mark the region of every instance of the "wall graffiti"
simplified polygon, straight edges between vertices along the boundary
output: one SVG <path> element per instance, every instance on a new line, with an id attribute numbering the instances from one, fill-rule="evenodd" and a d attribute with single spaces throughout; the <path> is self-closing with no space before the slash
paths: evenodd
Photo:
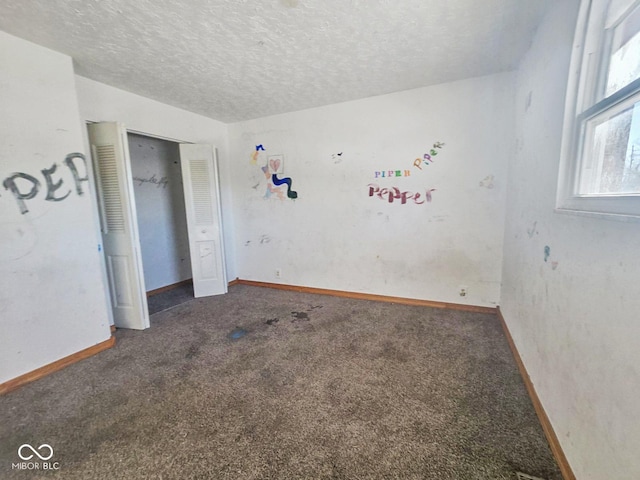
<path id="1" fill-rule="evenodd" d="M 423 164 L 427 166 L 434 162 L 433 156 L 434 157 L 438 155 L 438 150 L 444 147 L 445 143 L 439 141 L 434 143 L 432 148 L 428 152 L 424 154 L 422 158 L 415 158 L 413 165 L 421 170 Z"/>
<path id="2" fill-rule="evenodd" d="M 285 196 L 282 188 L 274 187 L 271 181 L 272 174 L 269 173 L 269 169 L 266 165 L 261 168 L 267 180 L 267 188 L 265 192 L 264 198 L 269 198 L 274 194 L 279 200 L 284 200 Z"/>
<path id="3" fill-rule="evenodd" d="M 279 186 L 285 184 L 287 185 L 287 196 L 291 199 L 297 199 L 297 192 L 292 190 L 292 182 L 291 178 L 287 177 L 281 178 L 283 179 L 278 179 L 277 175 L 273 173 L 272 177 L 272 181 L 274 185 Z"/>
<path id="4" fill-rule="evenodd" d="M 259 157 L 261 156 L 260 151 L 264 152 L 265 150 L 262 144 L 260 144 L 255 146 L 255 150 L 252 154 L 251 159 L 251 164 L 253 165 L 257 165 L 258 163 Z"/>
<path id="5" fill-rule="evenodd" d="M 426 202 L 430 203 L 432 200 L 432 193 L 436 189 L 427 189 L 424 194 L 417 192 L 402 191 L 396 187 L 388 188 L 382 188 L 375 184 L 368 184 L 369 192 L 369 197 L 375 196 L 382 200 L 386 200 L 389 204 L 399 200 L 401 204 L 406 204 L 410 199 L 415 204 L 422 204 Z"/>
<path id="6" fill-rule="evenodd" d="M 138 187 L 146 183 L 153 184 L 164 189 L 168 184 L 168 179 L 165 175 L 159 179 L 153 173 L 152 176 L 145 178 L 137 177 L 133 176 L 133 180 L 138 183 Z"/>
<path id="7" fill-rule="evenodd" d="M 271 174 L 282 174 L 284 171 L 284 155 L 270 155 L 268 158 L 268 166 Z"/>
<path id="8" fill-rule="evenodd" d="M 22 172 L 16 172 L 5 178 L 2 184 L 4 188 L 12 193 L 16 201 L 21 214 L 25 214 L 29 212 L 26 201 L 35 198 L 39 193 L 41 186 L 40 180 L 32 175 Z M 58 192 L 64 185 L 63 179 L 53 180 L 59 165 L 55 163 L 49 168 L 45 168 L 41 170 L 45 183 L 47 192 L 45 198 L 46 201 L 58 202 L 67 198 L 71 193 L 73 189 L 69 189 L 66 193 Z M 64 159 L 63 163 L 71 173 L 74 180 L 76 194 L 82 196 L 84 193 L 82 184 L 89 181 L 88 174 L 83 177 L 79 174 L 75 159 L 82 160 L 85 172 L 87 172 L 86 160 L 84 155 L 76 152 L 68 154 Z"/>
<path id="9" fill-rule="evenodd" d="M 252 164 L 258 165 L 260 163 L 260 168 L 267 182 L 267 187 L 263 198 L 270 198 L 274 196 L 282 201 L 286 198 L 293 199 L 298 199 L 298 193 L 292 189 L 292 179 L 289 177 L 283 177 L 279 178 L 278 175 L 284 173 L 284 155 L 280 154 L 266 156 L 266 152 L 264 144 L 256 145 L 256 149 L 252 156 Z M 257 189 L 259 183 L 251 187 Z"/>
<path id="10" fill-rule="evenodd" d="M 389 170 L 385 171 L 375 171 L 374 174 L 374 178 L 379 178 L 400 177 L 406 177 L 411 175 L 411 171 L 409 170 Z"/>

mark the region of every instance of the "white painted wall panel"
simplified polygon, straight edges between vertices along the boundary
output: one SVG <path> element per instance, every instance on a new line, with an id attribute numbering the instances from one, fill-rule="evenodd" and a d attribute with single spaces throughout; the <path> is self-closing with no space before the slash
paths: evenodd
<path id="1" fill-rule="evenodd" d="M 106 298 L 101 273 L 101 257 L 94 200 L 87 181 L 75 181 L 72 169 L 64 162 L 67 154 L 84 152 L 74 81 L 72 62 L 69 57 L 0 32 L 0 105 L 0 180 L 6 187 L 8 179 L 15 178 L 19 194 L 35 193 L 32 199 L 23 199 L 23 209 L 10 188 L 0 190 L 0 360 L 0 382 L 6 381 L 106 340 L 110 337 Z M 79 178 L 85 178 L 88 172 L 81 158 L 77 156 L 72 160 Z M 15 172 L 29 175 L 39 182 L 39 188 L 33 188 L 34 181 L 15 177 Z M 49 170 L 50 187 L 44 170 Z"/>
<path id="2" fill-rule="evenodd" d="M 557 3 L 541 26 L 534 42 L 519 70 L 516 95 L 517 151 L 510 166 L 501 308 L 522 358 L 576 476 L 579 480 L 634 479 L 640 477 L 640 429 L 637 417 L 637 400 L 640 396 L 640 335 L 639 254 L 640 224 L 573 216 L 554 213 L 566 88 L 578 0 Z"/>
<path id="3" fill-rule="evenodd" d="M 229 125 L 239 277 L 246 279 L 486 306 L 497 304 L 500 289 L 506 171 L 513 144 L 513 74 L 500 74 Z M 284 172 L 278 178 L 291 177 L 298 199 L 287 198 L 285 186 L 281 200 L 276 193 L 265 199 L 269 180 L 261 169 L 270 155 L 284 156 Z M 421 201 L 432 188 L 432 202 L 403 204 L 368 196 L 370 183 L 421 195 Z M 415 158 L 422 158 L 439 141 L 445 143 L 430 166 L 414 167 Z M 376 171 L 401 170 L 401 177 L 376 178 Z M 460 286 L 467 286 L 467 297 L 459 297 Z M 281 278 L 275 278 L 275 269 L 281 269 Z"/>

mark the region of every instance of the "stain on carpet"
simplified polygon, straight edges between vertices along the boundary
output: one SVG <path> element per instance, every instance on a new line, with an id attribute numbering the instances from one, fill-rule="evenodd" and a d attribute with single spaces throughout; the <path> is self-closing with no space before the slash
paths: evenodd
<path id="1" fill-rule="evenodd" d="M 196 345 L 197 344 L 192 344 L 188 349 L 187 353 L 185 354 L 185 358 L 189 359 L 193 359 L 196 355 L 197 356 L 200 350 L 200 346 Z"/>
<path id="2" fill-rule="evenodd" d="M 270 325 L 270 326 L 273 325 L 279 321 L 279 318 L 276 317 L 276 318 L 269 319 L 265 321 L 265 324 Z"/>
<path id="3" fill-rule="evenodd" d="M 235 328 L 235 329 L 228 334 L 228 338 L 232 339 L 233 340 L 237 340 L 245 336 L 248 332 L 242 328 L 238 327 Z"/>
<path id="4" fill-rule="evenodd" d="M 297 312 L 293 311 L 295 312 L 291 312 L 293 318 L 292 323 L 297 321 L 300 320 L 309 321 L 310 319 L 307 313 L 305 312 Z"/>

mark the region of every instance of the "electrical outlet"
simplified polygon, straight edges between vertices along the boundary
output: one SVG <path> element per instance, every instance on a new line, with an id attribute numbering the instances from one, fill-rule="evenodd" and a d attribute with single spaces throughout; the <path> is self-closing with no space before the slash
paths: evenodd
<path id="1" fill-rule="evenodd" d="M 275 277 L 277 278 L 281 278 L 281 268 L 280 270 L 279 268 L 275 270 Z"/>
<path id="2" fill-rule="evenodd" d="M 468 291 L 468 287 L 466 286 L 460 286 L 459 292 L 459 296 L 464 297 L 467 295 Z"/>

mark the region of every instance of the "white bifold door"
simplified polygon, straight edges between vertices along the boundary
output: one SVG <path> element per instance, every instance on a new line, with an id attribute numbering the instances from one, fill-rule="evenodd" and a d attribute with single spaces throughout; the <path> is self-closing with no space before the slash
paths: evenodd
<path id="1" fill-rule="evenodd" d="M 102 122 L 88 125 L 97 188 L 104 252 L 114 324 L 119 328 L 144 329 L 149 327 L 149 318 L 145 287 L 129 153 L 125 126 L 115 122 Z M 227 293 L 227 288 L 223 251 L 216 153 L 211 145 L 180 144 L 180 151 L 194 289 L 196 297 Z"/>
<path id="2" fill-rule="evenodd" d="M 88 129 L 98 193 L 98 199 L 103 246 L 109 287 L 109 293 L 115 326 L 119 328 L 144 329 L 149 327 L 149 318 L 143 272 L 132 178 L 126 132 L 124 125 L 113 122 L 102 122 L 88 125 Z"/>
<path id="3" fill-rule="evenodd" d="M 217 160 L 213 146 L 204 144 L 180 144 L 180 152 L 188 231 L 190 254 L 195 297 L 223 294 L 227 292 L 227 283 L 223 252 L 219 190 L 218 184 Z"/>

